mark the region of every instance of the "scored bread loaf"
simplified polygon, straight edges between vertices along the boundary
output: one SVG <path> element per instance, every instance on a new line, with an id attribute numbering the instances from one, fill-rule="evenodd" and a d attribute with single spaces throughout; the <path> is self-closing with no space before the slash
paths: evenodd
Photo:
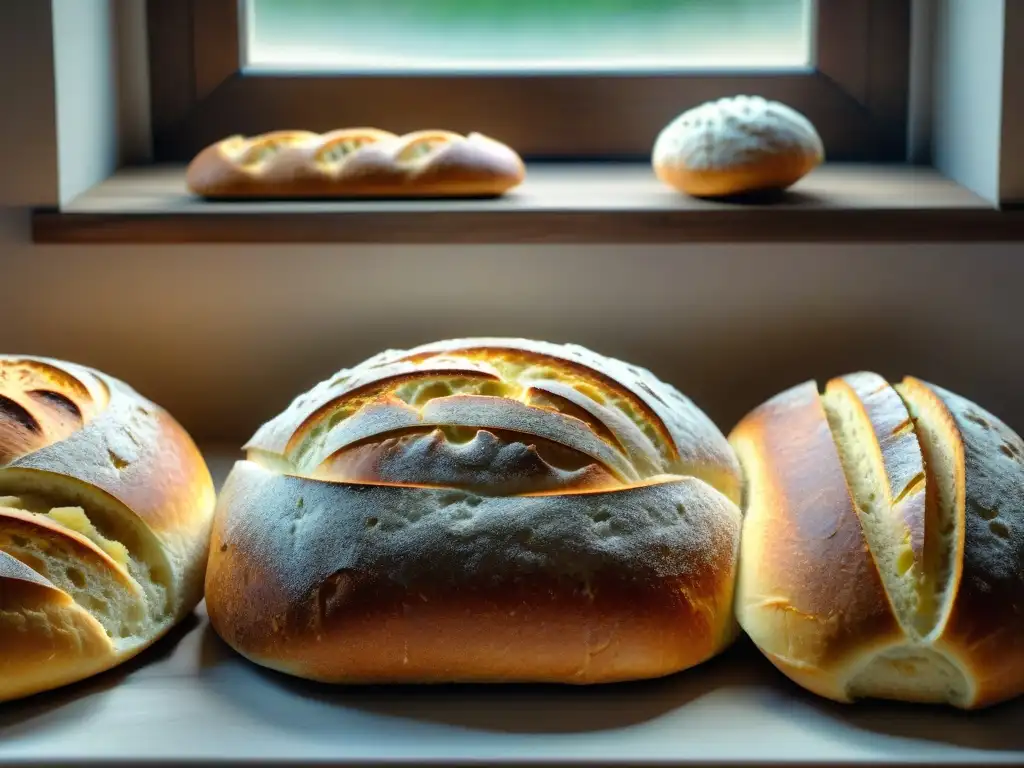
<path id="1" fill-rule="evenodd" d="M 388 350 L 319 384 L 258 430 L 226 481 L 218 502 L 206 582 L 207 606 L 213 627 L 233 648 L 260 665 L 309 679 L 347 683 L 540 681 L 582 684 L 660 676 L 698 664 L 722 650 L 739 631 L 731 608 L 740 528 L 738 463 L 723 435 L 691 401 L 646 370 L 577 347 L 517 339 L 451 339 L 406 351 Z"/>
<path id="2" fill-rule="evenodd" d="M 201 598 L 215 498 L 211 476 L 193 441 L 172 417 L 119 380 L 83 366 L 40 357 L 0 356 L 0 701 L 21 697 L 74 682 L 115 666 L 149 646 L 196 606 Z"/>
<path id="3" fill-rule="evenodd" d="M 464 135 L 442 130 L 426 130 L 400 135 L 373 128 L 347 128 L 321 134 L 305 131 L 277 131 L 252 137 L 232 136 L 208 146 L 195 157 L 187 169 L 186 182 L 190 191 L 205 198 L 390 197 L 499 196 L 524 181 L 525 167 L 517 153 L 504 144 L 476 132 Z"/>
<path id="4" fill-rule="evenodd" d="M 824 161 L 824 145 L 813 124 L 802 114 L 779 102 L 751 96 L 737 96 L 707 102 L 682 113 L 660 132 L 653 147 L 652 162 L 657 178 L 680 192 L 699 197 L 722 197 L 787 189 Z"/>
<path id="5" fill-rule="evenodd" d="M 976 708 L 1024 694 L 1024 441 L 997 418 L 963 397 L 909 376 L 894 386 L 877 374 L 861 372 L 830 380 L 821 395 L 812 381 L 774 397 L 745 417 L 729 436 L 745 472 L 745 516 L 736 599 L 738 621 L 769 660 L 793 680 L 819 695 L 845 702 L 863 698 L 883 698 Z"/>

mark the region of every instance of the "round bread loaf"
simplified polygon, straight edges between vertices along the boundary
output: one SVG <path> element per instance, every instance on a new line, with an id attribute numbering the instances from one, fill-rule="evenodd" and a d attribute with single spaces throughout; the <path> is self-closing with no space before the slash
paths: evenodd
<path id="1" fill-rule="evenodd" d="M 17 698 L 71 683 L 115 666 L 149 646 L 196 606 L 201 598 L 215 498 L 211 477 L 199 452 L 186 432 L 165 412 L 119 380 L 81 366 L 45 358 L 1 356 L 0 361 L 0 701 Z"/>
<path id="2" fill-rule="evenodd" d="M 759 97 L 737 96 L 705 103 L 684 112 L 663 129 L 655 141 L 652 157 L 653 168 L 660 181 L 681 192 L 697 197 L 722 197 L 787 189 L 824 161 L 824 146 L 816 130 L 806 117 L 784 104 Z"/>
<path id="3" fill-rule="evenodd" d="M 514 339 L 460 339 L 383 353 L 318 385 L 257 431 L 229 476 L 218 503 L 207 576 L 207 605 L 212 625 L 228 643 L 256 664 L 319 681 L 357 683 L 526 681 L 594 683 L 665 675 L 698 664 L 722 650 L 739 632 L 731 609 L 740 529 L 738 463 L 722 433 L 689 400 L 649 372 L 577 347 Z"/>
<path id="4" fill-rule="evenodd" d="M 373 128 L 346 128 L 320 134 L 300 130 L 276 131 L 252 137 L 232 136 L 208 146 L 195 157 L 187 169 L 186 184 L 192 193 L 208 198 L 287 198 L 499 196 L 522 182 L 525 177 L 525 165 L 517 153 L 506 145 L 476 132 L 464 135 L 442 130 L 425 130 L 399 135 Z"/>
<path id="5" fill-rule="evenodd" d="M 790 678 L 815 693 L 842 702 L 870 697 L 949 704 L 966 709 L 989 705 L 1024 693 L 1024 441 L 996 417 L 958 395 L 911 377 L 893 386 L 877 374 L 861 372 L 830 380 L 821 395 L 812 381 L 776 396 L 744 418 L 730 436 L 745 471 L 745 516 L 736 602 L 739 622 L 765 655 Z"/>

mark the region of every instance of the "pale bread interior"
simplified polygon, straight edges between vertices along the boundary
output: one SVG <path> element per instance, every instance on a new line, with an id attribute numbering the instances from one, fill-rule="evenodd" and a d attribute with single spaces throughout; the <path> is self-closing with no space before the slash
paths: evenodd
<path id="1" fill-rule="evenodd" d="M 9 469 L 3 492 L 15 494 L 0 496 L 0 506 L 26 515 L 58 530 L 33 536 L 22 526 L 0 520 L 0 549 L 24 563 L 66 593 L 82 608 L 100 623 L 118 651 L 145 644 L 175 619 L 173 607 L 176 601 L 170 565 L 155 535 L 139 520 L 116 509 L 117 502 L 103 503 L 97 494 L 77 491 L 64 483 L 49 483 L 47 473 L 30 473 L 12 478 Z M 73 542 L 62 543 L 61 529 L 83 537 L 95 547 L 95 557 L 83 558 Z"/>
<path id="2" fill-rule="evenodd" d="M 82 545 L 58 531 L 14 525 L 0 515 L 0 549 L 23 563 L 71 597 L 75 603 L 99 622 L 115 647 L 140 634 L 147 619 L 143 589 L 117 561 L 104 556 L 106 547 L 97 546 L 98 551 L 85 556 Z M 53 520 L 52 514 L 82 514 L 81 508 L 57 508 L 32 516 Z M 7 497 L 0 499 L 0 503 L 22 511 L 25 505 L 20 499 Z M 101 540 L 108 546 L 114 542 Z"/>
<path id="3" fill-rule="evenodd" d="M 319 151 L 317 155 L 317 160 L 322 163 L 329 164 L 339 163 L 353 153 L 364 146 L 377 142 L 373 139 L 368 137 L 354 137 L 334 141 Z"/>
<path id="4" fill-rule="evenodd" d="M 313 473 L 327 455 L 333 454 L 339 447 L 329 441 L 365 413 L 364 408 L 385 393 L 396 405 L 402 404 L 425 412 L 431 404 L 458 395 L 505 399 L 539 408 L 538 415 L 549 414 L 552 418 L 561 414 L 589 429 L 591 440 L 617 458 L 626 442 L 639 446 L 637 451 L 665 455 L 664 439 L 629 401 L 610 390 L 600 391 L 582 375 L 519 359 L 513 354 L 492 353 L 485 359 L 502 377 L 455 375 L 441 371 L 433 375 L 411 377 L 395 385 L 391 380 L 344 398 L 331 412 L 323 414 L 291 451 L 296 468 L 303 473 Z M 570 387 L 602 410 L 613 410 L 622 416 L 633 432 L 631 440 L 616 434 L 622 427 L 610 426 L 597 416 L 562 398 L 556 398 L 532 387 L 550 381 Z M 457 441 L 468 441 L 476 435 L 475 425 L 457 425 L 451 423 L 436 425 Z M 558 439 L 567 447 L 587 455 L 587 451 L 567 432 Z M 262 461 L 263 457 L 255 450 L 252 455 Z M 626 452 L 630 459 L 637 452 Z"/>
<path id="5" fill-rule="evenodd" d="M 914 644 L 891 648 L 872 657 L 847 683 L 847 693 L 852 698 L 877 698 L 939 704 L 948 703 L 962 707 L 968 700 L 969 688 L 965 674 L 948 656 L 926 646 Z"/>
<path id="6" fill-rule="evenodd" d="M 883 582 L 901 624 L 915 635 L 919 625 L 918 612 L 921 606 L 918 575 L 914 566 L 909 529 L 893 511 L 883 462 L 875 435 L 858 399 L 851 389 L 839 385 L 828 387 L 822 400 L 851 495 L 867 542 L 881 574 Z"/>
<path id="7" fill-rule="evenodd" d="M 421 161 L 448 144 L 463 139 L 461 135 L 446 131 L 423 131 L 403 136 L 407 143 L 398 152 L 396 159 L 399 163 L 410 163 Z"/>
<path id="8" fill-rule="evenodd" d="M 957 540 L 954 459 L 949 437 L 937 428 L 938 408 L 924 395 L 901 384 L 894 387 L 905 403 L 920 443 L 926 470 L 926 483 L 934 486 L 926 509 L 924 569 L 915 566 L 911 542 L 911 533 L 902 517 L 894 510 L 878 440 L 854 391 L 842 385 L 828 387 L 822 400 L 852 498 L 868 544 L 896 616 L 906 634 L 906 644 L 886 648 L 860 664 L 846 682 L 846 693 L 852 698 L 882 698 L 937 703 L 963 704 L 969 697 L 970 683 L 956 661 L 931 646 L 931 639 L 941 628 L 951 596 L 953 551 Z"/>
<path id="9" fill-rule="evenodd" d="M 318 138 L 318 134 L 302 131 L 281 131 L 250 138 L 232 137 L 221 142 L 220 149 L 230 160 L 250 169 L 264 165 L 282 151 L 289 148 L 308 144 Z"/>
<path id="10" fill-rule="evenodd" d="M 934 601 L 934 620 L 930 629 L 933 634 L 941 630 L 953 600 L 953 586 L 956 581 L 957 543 L 963 539 L 962 521 L 957 513 L 958 504 L 957 461 L 956 446 L 948 440 L 947 412 L 933 393 L 904 382 L 895 386 L 912 417 L 927 469 L 927 480 L 933 496 L 928 505 L 926 528 L 928 535 L 925 541 L 926 589 Z"/>

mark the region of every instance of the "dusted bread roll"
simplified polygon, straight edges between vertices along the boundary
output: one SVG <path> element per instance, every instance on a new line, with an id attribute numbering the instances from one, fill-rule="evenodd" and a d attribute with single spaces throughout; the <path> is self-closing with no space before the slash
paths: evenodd
<path id="1" fill-rule="evenodd" d="M 207 147 L 194 158 L 187 169 L 186 182 L 191 192 L 207 198 L 378 197 L 497 196 L 522 183 L 526 170 L 520 157 L 508 146 L 475 132 L 465 136 L 448 131 L 424 130 L 400 136 L 373 128 L 351 128 L 320 134 L 304 131 L 277 131 L 253 137 L 232 136 Z"/>
<path id="2" fill-rule="evenodd" d="M 592 683 L 665 675 L 698 664 L 722 650 L 737 633 L 732 603 L 740 524 L 738 463 L 723 435 L 690 401 L 649 372 L 577 347 L 513 339 L 467 339 L 435 343 L 407 351 L 386 351 L 321 383 L 257 431 L 229 476 L 218 503 L 207 576 L 207 605 L 212 625 L 228 643 L 256 664 L 319 681 L 358 683 L 530 681 Z"/>
<path id="3" fill-rule="evenodd" d="M 69 363 L 21 356 L 0 358 L 0 700 L 13 699 L 70 683 L 116 666 L 153 643 L 200 602 L 215 498 L 210 473 L 188 434 L 164 411 L 109 375 Z"/>
<path id="4" fill-rule="evenodd" d="M 873 373 L 858 373 L 829 381 L 822 395 L 811 381 L 778 395 L 748 415 L 729 436 L 746 473 L 745 516 L 736 609 L 741 625 L 768 658 L 791 679 L 819 695 L 843 702 L 870 697 L 980 707 L 1024 693 L 1024 442 L 995 416 L 952 392 L 910 377 L 893 386 Z"/>
<path id="5" fill-rule="evenodd" d="M 683 113 L 669 124 L 657 137 L 653 151 L 652 162 L 657 178 L 682 193 L 702 197 L 719 197 L 787 189 L 824 161 L 824 147 L 816 129 L 806 117 L 786 105 L 759 97 L 738 96 L 705 103 Z"/>

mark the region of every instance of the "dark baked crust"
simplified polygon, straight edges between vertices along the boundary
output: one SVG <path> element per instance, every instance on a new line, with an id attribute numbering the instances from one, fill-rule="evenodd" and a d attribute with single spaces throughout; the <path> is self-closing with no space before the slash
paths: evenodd
<path id="1" fill-rule="evenodd" d="M 731 608 L 740 519 L 736 506 L 701 480 L 686 478 L 604 492 L 516 497 L 485 497 L 459 490 L 342 483 L 280 475 L 250 462 L 238 462 L 221 494 L 207 577 L 207 603 L 212 625 L 227 642 L 257 663 L 305 677 L 334 682 L 536 681 L 594 683 L 662 675 L 692 666 L 719 652 L 736 633 Z"/>
<path id="2" fill-rule="evenodd" d="M 236 464 L 219 499 L 207 581 L 207 608 L 214 626 L 229 643 L 256 662 L 294 674 L 339 682 L 532 681 L 590 683 L 663 675 L 693 666 L 721 650 L 736 634 L 732 603 L 740 520 L 738 463 L 722 434 L 694 404 L 650 372 L 577 346 L 507 338 L 474 338 L 383 352 L 313 387 L 260 429 L 247 444 L 248 460 Z"/>
<path id="3" fill-rule="evenodd" d="M 1024 693 L 1024 500 L 1024 441 L 999 418 L 972 402 L 941 387 L 908 377 L 905 383 L 944 410 L 948 444 L 956 447 L 958 496 L 956 513 L 962 524 L 962 538 L 956 545 L 960 557 L 955 570 L 955 589 L 949 614 L 935 643 L 968 670 L 974 690 L 972 706 L 990 705 Z"/>
<path id="4" fill-rule="evenodd" d="M 440 341 L 405 350 L 387 350 L 322 382 L 294 400 L 281 414 L 262 425 L 244 448 L 261 456 L 294 456 L 310 433 L 341 410 L 391 405 L 386 392 L 411 381 L 435 379 L 467 380 L 474 377 L 488 387 L 504 379 L 499 368 L 505 362 L 520 371 L 537 371 L 526 386 L 545 395 L 552 392 L 575 398 L 572 409 L 560 400 L 556 410 L 586 424 L 625 456 L 640 478 L 672 473 L 701 478 L 738 504 L 740 498 L 741 476 L 738 460 L 720 430 L 691 400 L 647 370 L 573 344 L 558 344 L 528 339 L 480 337 Z"/>

